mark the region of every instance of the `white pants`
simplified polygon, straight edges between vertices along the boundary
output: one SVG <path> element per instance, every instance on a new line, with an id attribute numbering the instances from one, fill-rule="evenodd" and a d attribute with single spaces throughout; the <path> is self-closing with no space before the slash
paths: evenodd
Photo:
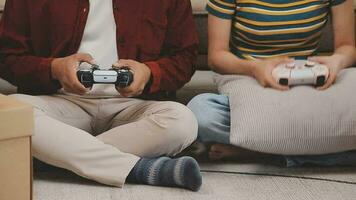
<path id="1" fill-rule="evenodd" d="M 33 96 L 17 94 L 11 96 L 35 106 L 35 134 L 32 140 L 33 150 L 33 155 L 38 159 L 49 164 L 70 170 L 83 177 L 105 184 L 121 187 L 124 183 L 127 176 L 140 157 L 155 157 L 163 155 L 175 155 L 191 144 L 197 138 L 197 122 L 192 112 L 183 105 L 173 102 L 167 102 L 147 101 L 129 98 L 95 99 L 87 99 L 64 95 L 42 96 Z"/>

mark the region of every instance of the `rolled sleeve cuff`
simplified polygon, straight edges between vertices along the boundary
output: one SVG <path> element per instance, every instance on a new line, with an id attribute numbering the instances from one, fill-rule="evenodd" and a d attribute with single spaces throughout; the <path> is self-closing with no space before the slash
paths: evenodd
<path id="1" fill-rule="evenodd" d="M 219 18 L 223 19 L 227 19 L 231 20 L 234 17 L 236 8 L 236 2 L 233 0 L 208 0 L 207 2 L 206 9 L 208 12 L 208 13 L 213 15 Z"/>
<path id="2" fill-rule="evenodd" d="M 148 89 L 148 93 L 155 93 L 160 91 L 161 77 L 161 70 L 159 64 L 157 62 L 151 61 L 153 62 L 147 62 L 143 63 L 145 64 L 150 68 L 151 72 L 152 80 L 150 88 Z"/>
<path id="3" fill-rule="evenodd" d="M 51 64 L 54 58 L 42 58 L 39 66 L 40 68 L 38 71 L 37 77 L 41 80 L 41 85 L 43 86 L 43 90 L 47 93 L 52 93 L 61 88 L 59 81 L 53 79 L 52 76 Z"/>

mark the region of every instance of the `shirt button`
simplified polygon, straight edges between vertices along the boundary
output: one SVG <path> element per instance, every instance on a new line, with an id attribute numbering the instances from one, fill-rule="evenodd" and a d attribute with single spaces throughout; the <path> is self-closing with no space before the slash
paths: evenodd
<path id="1" fill-rule="evenodd" d="M 87 10 L 87 8 L 84 8 L 83 11 L 85 14 Z"/>

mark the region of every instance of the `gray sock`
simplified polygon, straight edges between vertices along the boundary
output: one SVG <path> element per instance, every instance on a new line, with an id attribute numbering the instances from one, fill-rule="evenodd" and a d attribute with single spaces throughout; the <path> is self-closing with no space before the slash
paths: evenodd
<path id="1" fill-rule="evenodd" d="M 196 160 L 191 157 L 186 156 L 181 158 L 173 159 L 166 157 L 162 157 L 151 159 L 146 158 L 140 159 L 132 170 L 127 178 L 128 182 L 144 184 L 161 186 L 180 187 L 192 190 L 193 191 L 198 191 L 202 183 L 202 179 L 199 166 Z"/>

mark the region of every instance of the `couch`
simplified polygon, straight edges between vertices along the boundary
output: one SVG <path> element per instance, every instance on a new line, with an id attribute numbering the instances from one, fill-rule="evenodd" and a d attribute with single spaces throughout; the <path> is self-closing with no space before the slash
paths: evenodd
<path id="1" fill-rule="evenodd" d="M 197 65 L 197 71 L 192 78 L 192 80 L 188 83 L 181 89 L 177 93 L 177 98 L 176 100 L 182 103 L 187 103 L 191 98 L 200 93 L 213 92 L 213 93 L 217 92 L 217 88 L 214 83 L 213 80 L 214 73 L 210 70 L 207 64 L 207 13 L 205 9 L 206 3 L 207 0 L 191 0 L 192 5 L 200 40 L 199 55 Z M 332 29 L 329 21 L 325 29 L 320 46 L 319 51 L 323 53 L 331 52 L 333 48 L 333 42 Z M 7 82 L 0 79 L 0 93 L 9 94 L 16 93 L 16 88 Z M 4 2 L 7 0 L 0 0 L 0 13 L 3 8 Z M 355 0 L 355 7 L 356 5 L 356 0 Z"/>

